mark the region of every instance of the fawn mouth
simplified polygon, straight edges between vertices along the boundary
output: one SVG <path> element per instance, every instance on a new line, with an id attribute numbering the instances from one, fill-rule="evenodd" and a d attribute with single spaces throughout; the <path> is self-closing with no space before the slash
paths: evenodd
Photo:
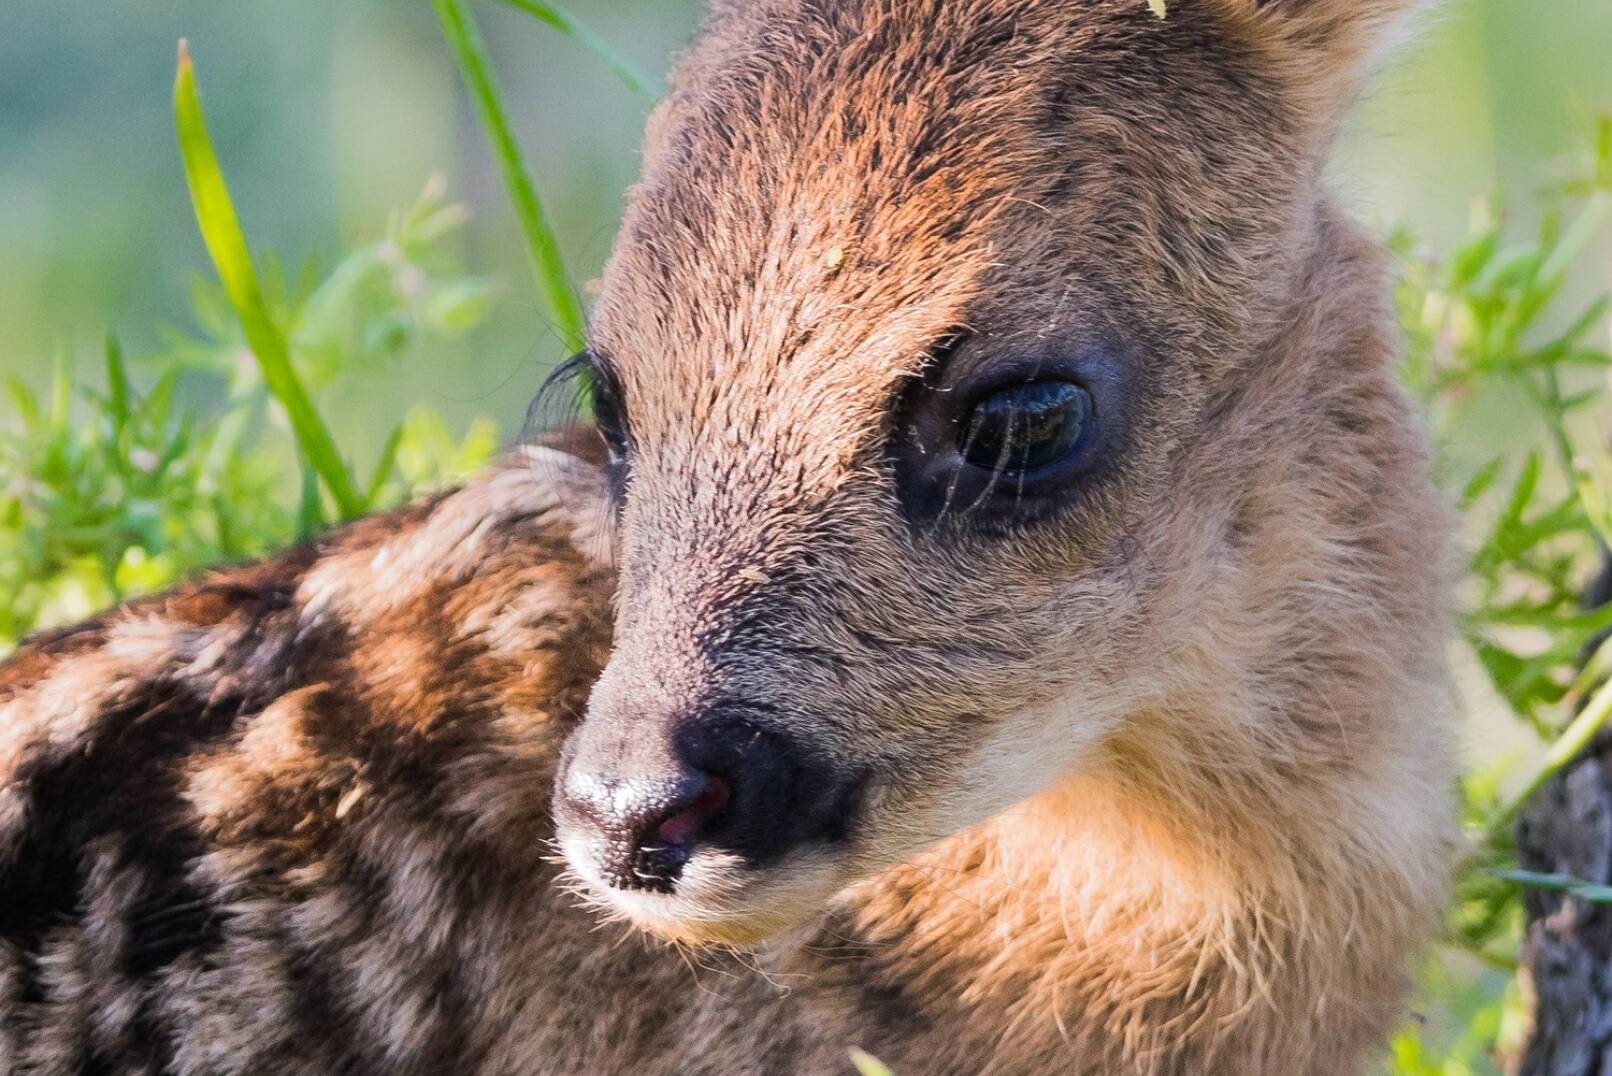
<path id="1" fill-rule="evenodd" d="M 826 844 L 801 849 L 775 864 L 758 869 L 732 853 L 709 847 L 688 857 L 674 887 L 623 887 L 600 875 L 596 862 L 577 835 L 564 835 L 560 840 L 571 874 L 581 882 L 584 902 L 607 918 L 623 920 L 648 933 L 668 941 L 693 945 L 750 946 L 814 919 L 847 883 L 846 855 Z"/>
<path id="2" fill-rule="evenodd" d="M 590 903 L 662 937 L 697 943 L 750 944 L 811 917 L 844 885 L 855 823 L 863 812 L 867 775 L 838 766 L 792 737 L 763 728 L 743 716 L 724 712 L 680 725 L 658 745 L 615 735 L 590 743 L 588 722 L 579 730 L 563 757 L 554 798 L 557 834 L 566 862 Z"/>
<path id="3" fill-rule="evenodd" d="M 768 728 L 740 711 L 705 712 L 663 731 L 590 717 L 566 746 L 553 799 L 557 827 L 574 868 L 614 889 L 674 893 L 686 866 L 702 858 L 707 862 L 738 861 L 756 870 L 777 866 L 804 848 L 844 844 L 859 806 L 863 775 L 838 764 L 794 735 Z"/>

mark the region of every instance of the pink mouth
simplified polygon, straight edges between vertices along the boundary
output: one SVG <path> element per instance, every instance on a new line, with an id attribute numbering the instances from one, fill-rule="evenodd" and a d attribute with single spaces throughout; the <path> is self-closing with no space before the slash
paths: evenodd
<path id="1" fill-rule="evenodd" d="M 661 822 L 656 831 L 656 837 L 667 845 L 686 848 L 694 844 L 699 837 L 703 826 L 726 807 L 731 795 L 728 783 L 712 775 L 702 793 L 687 807 Z"/>

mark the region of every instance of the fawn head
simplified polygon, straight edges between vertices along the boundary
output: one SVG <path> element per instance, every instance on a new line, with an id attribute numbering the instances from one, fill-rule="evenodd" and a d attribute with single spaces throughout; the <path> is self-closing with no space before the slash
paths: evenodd
<path id="1" fill-rule="evenodd" d="M 1167 709 L 1181 652 L 1229 624 L 1209 598 L 1226 544 L 1247 539 L 1247 489 L 1261 444 L 1293 441 L 1302 393 L 1269 386 L 1259 414 L 1237 404 L 1284 327 L 1307 316 L 1299 283 L 1323 242 L 1320 160 L 1361 74 L 1411 0 L 1172 0 L 1162 20 L 1138 0 L 729 0 L 719 4 L 650 125 L 643 178 L 633 192 L 579 370 L 587 377 L 608 456 L 618 588 L 615 648 L 562 762 L 554 804 L 567 863 L 598 899 L 653 932 L 690 941 L 748 943 L 805 920 L 842 888 L 1111 755 L 1138 713 Z"/>

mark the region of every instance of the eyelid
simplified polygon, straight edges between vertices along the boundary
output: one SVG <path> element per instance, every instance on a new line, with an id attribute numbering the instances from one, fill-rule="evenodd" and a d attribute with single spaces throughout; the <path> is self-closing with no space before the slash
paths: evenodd
<path id="1" fill-rule="evenodd" d="M 948 387 L 948 391 L 957 392 L 965 408 L 972 408 L 993 395 L 1028 385 L 1045 382 L 1064 382 L 1090 389 L 1078 366 L 1069 362 L 1053 359 L 1036 358 L 1011 360 L 994 364 L 989 368 Z"/>
<path id="2" fill-rule="evenodd" d="M 591 387 L 602 386 L 603 391 L 620 401 L 623 395 L 621 379 L 613 364 L 607 357 L 592 351 L 584 351 L 575 358 L 585 367 Z"/>
<path id="3" fill-rule="evenodd" d="M 897 399 L 910 399 L 924 393 L 950 393 L 955 386 L 946 383 L 954 365 L 955 356 L 972 335 L 969 330 L 958 327 L 949 330 L 936 338 L 934 343 L 925 351 L 923 360 L 899 384 L 896 391 Z"/>
<path id="4" fill-rule="evenodd" d="M 591 355 L 586 364 L 589 386 L 590 403 L 594 419 L 602 428 L 607 424 L 624 435 L 627 424 L 626 404 L 618 377 L 608 362 Z"/>

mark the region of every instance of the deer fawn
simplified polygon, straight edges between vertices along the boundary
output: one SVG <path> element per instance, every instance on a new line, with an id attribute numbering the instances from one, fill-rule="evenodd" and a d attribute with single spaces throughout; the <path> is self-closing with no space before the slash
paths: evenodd
<path id="1" fill-rule="evenodd" d="M 1436 920 L 1454 847 L 1445 648 L 1445 507 L 1430 487 L 1419 420 L 1396 387 L 1383 258 L 1324 192 L 1321 160 L 1359 80 L 1410 0 L 1172 0 L 1162 20 L 1141 0 L 723 0 L 657 111 L 585 353 L 566 368 L 589 383 L 598 426 L 558 434 L 456 491 L 27 643 L 0 674 L 0 1068 L 17 1073 L 832 1073 L 860 1046 L 903 1073 L 1359 1074 L 1399 1017 L 1409 956 Z"/>

